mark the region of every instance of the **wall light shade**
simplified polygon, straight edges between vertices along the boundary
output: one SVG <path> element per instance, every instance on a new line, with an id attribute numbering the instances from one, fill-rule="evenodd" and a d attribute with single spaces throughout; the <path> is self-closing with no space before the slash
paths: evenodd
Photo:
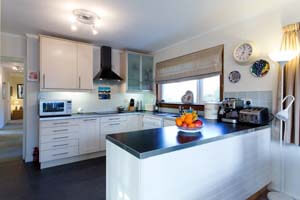
<path id="1" fill-rule="evenodd" d="M 278 120 L 287 121 L 289 118 L 289 109 L 292 105 L 295 100 L 295 97 L 291 95 L 289 95 L 287 96 L 283 99 L 281 103 L 283 104 L 287 99 L 288 98 L 290 97 L 292 99 L 288 106 L 283 110 L 279 111 L 276 115 L 276 118 L 280 119 Z"/>
<path id="2" fill-rule="evenodd" d="M 269 54 L 269 56 L 273 61 L 278 62 L 287 62 L 291 60 L 296 57 L 296 56 L 300 54 L 299 53 L 298 51 L 280 51 L 276 52 L 273 52 Z"/>

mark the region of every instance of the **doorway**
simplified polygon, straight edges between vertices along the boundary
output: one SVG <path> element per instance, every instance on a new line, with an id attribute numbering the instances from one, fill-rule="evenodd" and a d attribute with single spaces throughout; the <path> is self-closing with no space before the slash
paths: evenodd
<path id="1" fill-rule="evenodd" d="M 1 62 L 0 65 L 0 163 L 11 161 L 11 160 L 22 159 L 23 132 L 23 119 L 24 111 L 23 113 L 24 87 L 24 64 L 15 62 Z"/>

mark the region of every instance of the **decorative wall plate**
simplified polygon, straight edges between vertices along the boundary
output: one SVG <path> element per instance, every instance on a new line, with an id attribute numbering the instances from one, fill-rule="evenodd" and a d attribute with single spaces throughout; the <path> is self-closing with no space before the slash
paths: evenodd
<path id="1" fill-rule="evenodd" d="M 262 59 L 257 61 L 250 67 L 250 71 L 253 76 L 258 77 L 263 77 L 268 73 L 270 69 L 270 65 L 268 61 Z"/>
<path id="2" fill-rule="evenodd" d="M 241 80 L 241 75 L 239 71 L 234 71 L 230 72 L 230 73 L 228 77 L 228 78 L 231 83 L 235 83 L 239 82 L 240 78 Z"/>

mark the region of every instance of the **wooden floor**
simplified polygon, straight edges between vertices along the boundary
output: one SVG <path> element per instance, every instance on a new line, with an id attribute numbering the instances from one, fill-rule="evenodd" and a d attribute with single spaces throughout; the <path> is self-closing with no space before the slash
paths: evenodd
<path id="1" fill-rule="evenodd" d="M 37 169 L 31 164 L 26 165 L 20 160 L 3 163 L 0 163 L 0 200 L 87 200 L 105 200 L 106 180 L 106 166 L 105 157 L 90 160 L 42 170 Z M 254 200 L 266 200 L 264 193 L 260 197 L 256 196 Z"/>

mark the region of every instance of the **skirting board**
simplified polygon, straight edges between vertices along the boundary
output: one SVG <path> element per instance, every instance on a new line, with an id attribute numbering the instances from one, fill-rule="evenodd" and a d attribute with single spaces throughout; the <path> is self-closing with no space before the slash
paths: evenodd
<path id="1" fill-rule="evenodd" d="M 100 152 L 98 152 L 89 154 L 81 155 L 68 158 L 56 160 L 40 163 L 40 169 L 43 169 L 56 166 L 72 163 L 76 162 L 90 159 L 100 157 L 102 157 L 106 155 L 106 152 L 104 151 Z"/>

